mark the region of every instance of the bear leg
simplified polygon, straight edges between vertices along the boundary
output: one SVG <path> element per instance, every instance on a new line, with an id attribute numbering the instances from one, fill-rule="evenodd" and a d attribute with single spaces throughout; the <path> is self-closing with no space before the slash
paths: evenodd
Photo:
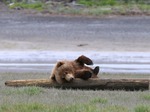
<path id="1" fill-rule="evenodd" d="M 93 71 L 93 72 L 96 76 L 99 72 L 99 66 L 96 66 Z"/>
<path id="2" fill-rule="evenodd" d="M 88 65 L 93 65 L 93 61 L 89 58 L 83 55 L 79 57 L 75 60 L 75 61 L 79 63 L 81 65 L 87 64 Z"/>
<path id="3" fill-rule="evenodd" d="M 75 77 L 76 78 L 80 78 L 86 80 L 90 78 L 91 78 L 92 74 L 90 71 L 84 70 L 78 70 L 77 72 L 76 70 Z"/>

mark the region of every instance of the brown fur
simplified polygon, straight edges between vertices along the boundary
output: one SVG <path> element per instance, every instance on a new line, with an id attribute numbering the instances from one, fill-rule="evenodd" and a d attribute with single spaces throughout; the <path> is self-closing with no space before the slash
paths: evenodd
<path id="1" fill-rule="evenodd" d="M 97 75 L 99 71 L 99 67 L 98 66 L 93 69 L 87 66 L 85 66 L 85 64 L 90 65 L 94 64 L 93 63 L 92 60 L 87 57 L 82 55 L 83 56 L 78 57 L 76 60 L 72 61 L 61 61 L 57 62 L 51 74 L 50 79 L 54 80 L 58 82 L 60 84 L 67 82 L 71 82 L 74 78 L 80 78 L 86 80 L 90 78 L 98 78 Z"/>

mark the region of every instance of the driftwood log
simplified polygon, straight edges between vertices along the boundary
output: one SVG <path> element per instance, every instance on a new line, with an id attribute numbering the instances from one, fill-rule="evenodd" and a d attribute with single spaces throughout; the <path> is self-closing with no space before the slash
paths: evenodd
<path id="1" fill-rule="evenodd" d="M 7 86 L 19 87 L 22 86 L 34 86 L 47 87 L 51 87 L 67 89 L 71 88 L 72 89 L 88 89 L 99 90 L 99 89 L 103 90 L 107 89 L 112 90 L 148 90 L 150 85 L 150 80 L 148 79 L 90 79 L 86 81 L 84 80 L 79 79 L 75 79 L 73 82 L 69 83 L 65 83 L 61 85 L 57 83 L 56 82 L 49 79 L 29 79 L 27 80 L 14 80 L 6 81 L 5 84 Z"/>

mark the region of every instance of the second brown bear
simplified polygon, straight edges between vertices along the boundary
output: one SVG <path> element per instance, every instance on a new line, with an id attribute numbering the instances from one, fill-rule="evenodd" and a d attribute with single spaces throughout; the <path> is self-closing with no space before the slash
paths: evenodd
<path id="1" fill-rule="evenodd" d="M 74 78 L 80 78 L 86 80 L 90 78 L 98 78 L 97 76 L 99 72 L 99 66 L 96 66 L 93 70 L 91 67 L 85 66 L 88 65 L 93 65 L 93 63 L 91 59 L 83 55 L 81 56 L 76 59 L 72 61 L 66 61 L 68 60 L 62 61 L 57 62 L 55 66 L 52 71 L 50 78 L 50 79 L 54 80 L 60 84 L 67 82 L 71 82 Z"/>

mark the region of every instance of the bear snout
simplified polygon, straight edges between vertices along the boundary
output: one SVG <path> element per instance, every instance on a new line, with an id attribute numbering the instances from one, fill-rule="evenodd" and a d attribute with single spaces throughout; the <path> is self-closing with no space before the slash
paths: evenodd
<path id="1" fill-rule="evenodd" d="M 67 74 L 65 78 L 68 82 L 70 82 L 74 80 L 74 78 L 73 74 Z"/>
<path id="2" fill-rule="evenodd" d="M 71 79 L 70 77 L 70 81 L 73 81 L 74 80 L 73 76 Z"/>

